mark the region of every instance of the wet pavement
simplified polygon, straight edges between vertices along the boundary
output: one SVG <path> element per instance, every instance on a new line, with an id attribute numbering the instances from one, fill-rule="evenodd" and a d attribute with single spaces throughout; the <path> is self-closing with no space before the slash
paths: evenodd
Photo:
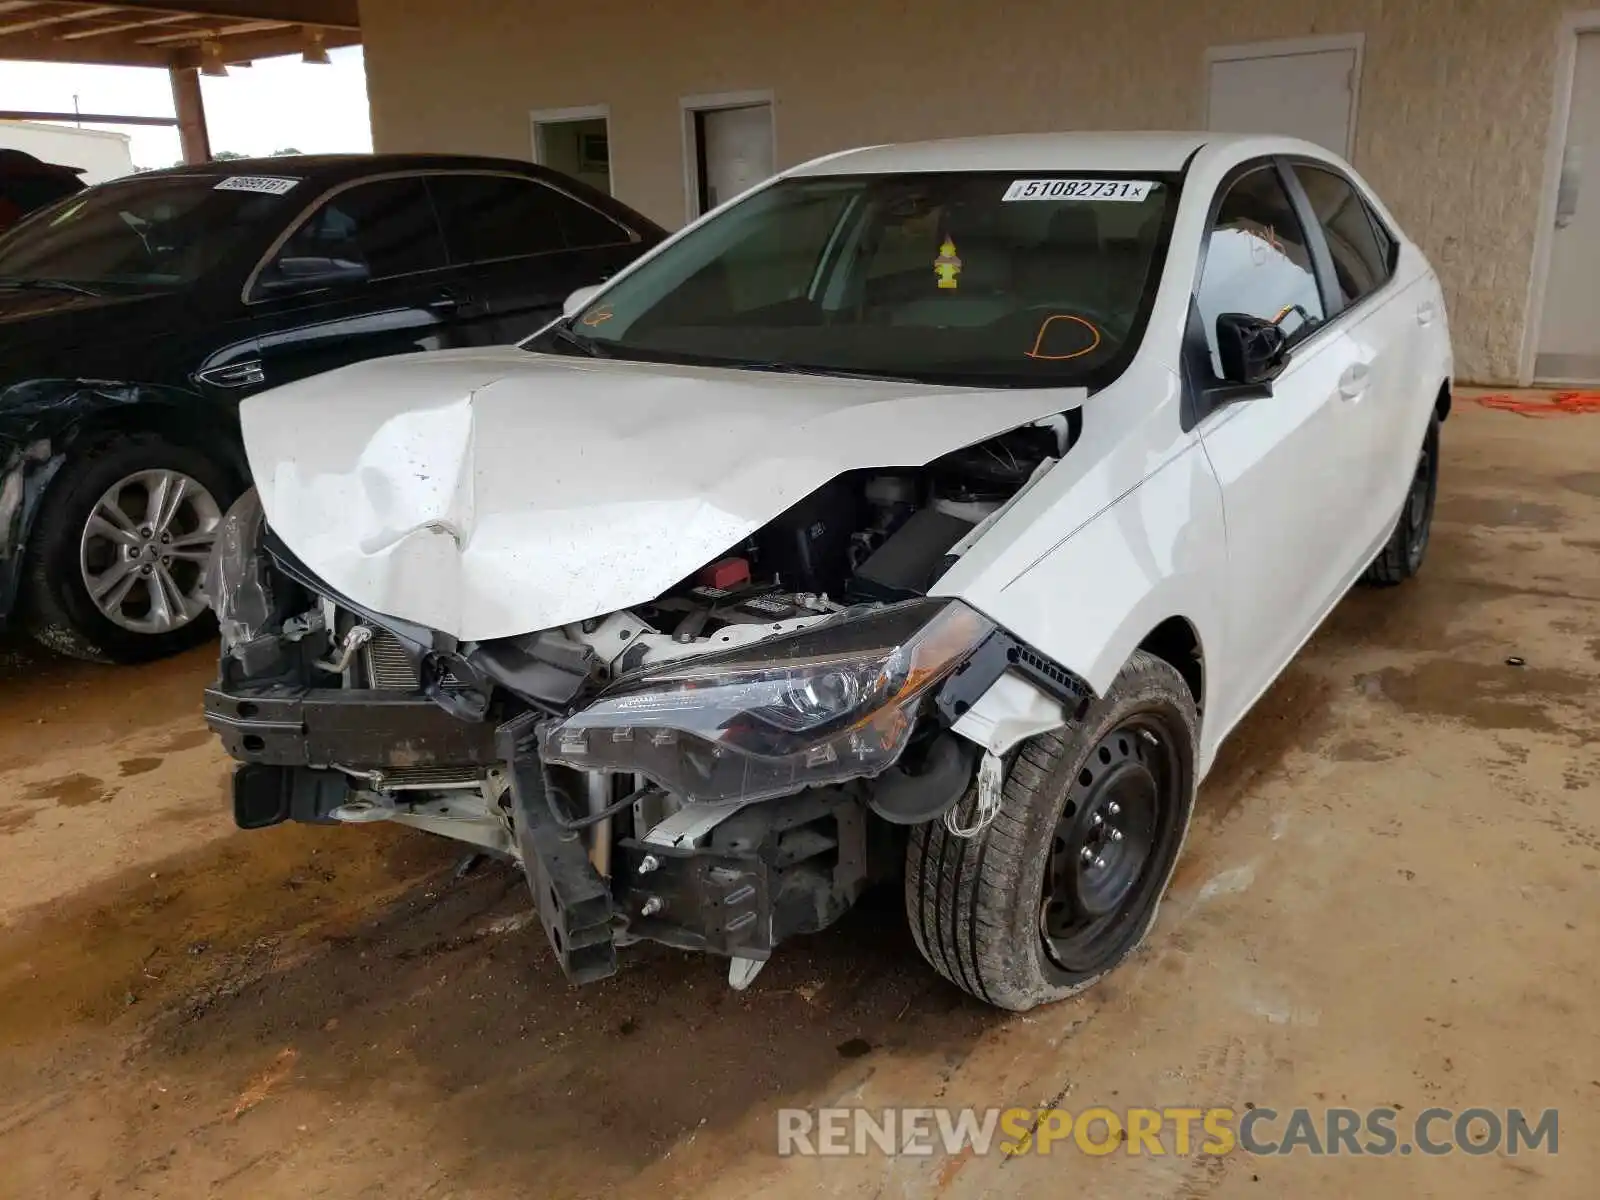
<path id="1" fill-rule="evenodd" d="M 988 1011 L 936 979 L 915 954 L 894 889 L 874 895 L 835 930 L 784 947 L 747 993 L 729 992 L 720 962 L 651 947 L 626 952 L 618 978 L 578 991 L 561 981 L 517 875 L 491 862 L 457 879 L 458 849 L 421 833 L 381 827 L 234 832 L 226 807 L 227 763 L 198 721 L 210 652 L 126 672 L 71 663 L 0 641 L 0 1197 L 613 1196 L 1107 1196 L 1585 1195 L 1600 1163 L 1600 1029 L 1592 1019 L 1600 911 L 1600 559 L 1600 487 L 1592 467 L 1600 416 L 1532 420 L 1462 404 L 1445 429 L 1445 475 L 1434 542 L 1423 577 L 1399 591 L 1353 593 L 1222 749 L 1161 920 L 1145 948 L 1101 986 L 1075 1000 L 1022 1017 Z M 1242 1155 L 777 1158 L 774 1110 L 782 1105 L 1042 1105 L 1154 1105 L 1560 1108 L 1562 1153 L 1343 1161 Z"/>

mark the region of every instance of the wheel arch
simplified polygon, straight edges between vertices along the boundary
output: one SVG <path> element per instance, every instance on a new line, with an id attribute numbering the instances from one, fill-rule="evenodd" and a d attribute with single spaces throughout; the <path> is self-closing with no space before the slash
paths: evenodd
<path id="1" fill-rule="evenodd" d="M 61 471 L 77 451 L 116 435 L 152 433 L 193 449 L 213 452 L 243 490 L 250 480 L 234 409 L 208 401 L 199 394 L 170 386 L 88 380 L 42 379 L 12 385 L 0 391 L 0 620 L 14 615 L 38 518 Z"/>
<path id="2" fill-rule="evenodd" d="M 1139 643 L 1138 648 L 1162 660 L 1178 672 L 1188 686 L 1198 711 L 1204 714 L 1206 675 L 1204 645 L 1197 627 L 1194 622 L 1181 615 L 1176 615 L 1160 621 Z"/>

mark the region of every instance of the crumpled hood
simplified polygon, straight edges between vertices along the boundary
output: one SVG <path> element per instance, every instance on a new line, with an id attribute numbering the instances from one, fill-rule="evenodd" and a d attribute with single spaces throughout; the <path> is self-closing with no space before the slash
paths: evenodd
<path id="1" fill-rule="evenodd" d="M 252 397 L 240 409 L 247 454 L 269 523 L 290 549 L 335 590 L 371 609 L 473 641 L 550 628 L 652 600 L 838 474 L 855 468 L 921 465 L 944 453 L 1082 403 L 1083 390 L 1031 389 L 992 391 L 541 355 L 508 347 L 423 354 L 370 361 Z"/>

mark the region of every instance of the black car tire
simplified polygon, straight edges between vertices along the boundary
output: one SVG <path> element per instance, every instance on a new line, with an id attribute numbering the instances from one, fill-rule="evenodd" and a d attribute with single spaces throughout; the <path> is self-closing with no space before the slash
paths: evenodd
<path id="1" fill-rule="evenodd" d="M 1435 508 L 1439 474 L 1440 423 L 1437 415 L 1431 416 L 1405 503 L 1388 541 L 1360 579 L 1367 586 L 1388 587 L 1400 584 L 1417 574 L 1423 562 L 1431 535 L 1431 523 Z"/>
<path id="2" fill-rule="evenodd" d="M 89 594 L 80 561 L 80 547 L 88 521 L 105 493 L 120 481 L 141 471 L 164 470 L 179 472 L 202 486 L 224 513 L 241 492 L 241 486 L 233 473 L 201 452 L 152 433 L 132 433 L 101 440 L 75 453 L 65 464 L 47 492 L 29 544 L 24 583 L 22 624 L 42 645 L 67 656 L 102 663 L 131 664 L 166 657 L 216 637 L 215 619 L 209 609 L 180 627 L 165 633 L 140 633 L 120 626 L 104 615 Z"/>
<path id="3" fill-rule="evenodd" d="M 1000 812 L 983 832 L 971 839 L 957 838 L 941 820 L 913 827 L 907 850 L 905 897 L 909 922 L 918 948 L 937 972 L 980 1000 L 1018 1012 L 1068 997 L 1092 985 L 1136 948 L 1152 926 L 1190 824 L 1194 800 L 1198 714 L 1185 680 L 1165 661 L 1137 651 L 1104 696 L 1092 704 L 1082 721 L 1024 741 L 1008 769 Z M 1134 866 L 1124 865 L 1126 891 L 1102 893 L 1076 916 L 1067 915 L 1058 882 L 1074 873 L 1075 856 L 1105 842 L 1073 839 L 1101 838 L 1107 829 L 1117 829 L 1117 847 L 1145 845 Z M 962 827 L 971 828 L 977 803 L 973 791 L 956 808 Z M 1124 799 L 1112 822 L 1092 820 L 1106 809 L 1109 794 Z M 1081 921 L 1083 936 L 1053 937 L 1069 920 Z M 1120 830 L 1136 809 L 1147 815 L 1138 829 Z M 1130 800 L 1129 784 L 1147 787 L 1148 799 Z"/>

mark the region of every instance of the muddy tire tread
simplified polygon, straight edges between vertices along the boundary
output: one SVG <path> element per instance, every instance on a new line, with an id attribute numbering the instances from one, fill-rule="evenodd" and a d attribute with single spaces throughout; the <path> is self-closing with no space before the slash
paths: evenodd
<path id="1" fill-rule="evenodd" d="M 1038 826 L 1051 830 L 1066 785 L 1107 725 L 1129 712 L 1125 697 L 1137 693 L 1156 696 L 1179 712 L 1192 737 L 1197 724 L 1193 700 L 1181 676 L 1164 661 L 1139 650 L 1105 697 L 1093 706 L 1084 721 L 1029 739 L 1016 751 L 1005 780 L 1001 809 L 985 832 L 972 839 L 956 838 L 940 820 L 914 826 L 908 843 L 905 894 L 908 921 L 918 950 L 940 975 L 981 1001 L 1019 1011 L 1068 997 L 1104 975 L 1064 982 L 1045 957 L 1041 940 L 1024 936 L 1036 927 L 1038 902 L 1034 897 L 1048 840 L 1039 842 Z M 956 805 L 961 824 L 970 824 L 976 810 L 975 784 Z M 1137 946 L 1153 923 L 1158 902 L 1132 945 Z M 1193 787 L 1182 817 L 1186 830 Z"/>

